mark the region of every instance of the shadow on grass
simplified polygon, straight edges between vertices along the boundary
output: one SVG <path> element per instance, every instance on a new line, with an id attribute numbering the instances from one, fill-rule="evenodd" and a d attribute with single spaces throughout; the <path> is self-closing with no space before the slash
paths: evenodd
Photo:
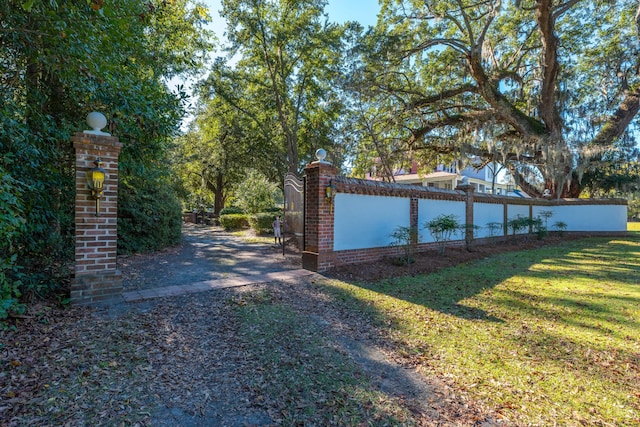
<path id="1" fill-rule="evenodd" d="M 369 283 L 367 282 L 351 283 L 355 286 L 425 307 L 446 314 L 469 320 L 500 322 L 505 320 L 482 309 L 465 304 L 467 300 L 485 292 L 491 292 L 497 286 L 515 278 L 523 282 L 533 278 L 551 283 L 559 277 L 565 278 L 569 276 L 575 281 L 591 281 L 599 283 L 614 280 L 633 286 L 640 286 L 640 234 L 626 239 L 586 239 L 568 242 L 557 246 L 506 253 L 448 268 L 428 275 L 408 276 Z M 584 310 L 599 318 L 616 315 L 605 304 L 583 302 L 585 295 L 581 294 L 575 298 L 563 297 L 543 297 L 530 294 L 515 295 L 511 303 L 504 301 L 523 310 L 535 310 L 534 299 L 545 298 L 547 304 Z M 611 294 L 608 298 L 639 304 L 639 299 L 629 295 Z M 349 292 L 336 289 L 336 292 Z M 624 318 L 616 317 L 625 322 Z"/>
<path id="2" fill-rule="evenodd" d="M 640 337 L 640 235 L 616 239 L 597 238 L 572 241 L 557 246 L 507 253 L 445 269 L 429 275 L 392 279 L 371 283 L 332 283 L 331 290 L 337 300 L 374 318 L 378 325 L 387 330 L 402 354 L 424 358 L 424 368 L 454 376 L 460 385 L 477 384 L 478 393 L 497 407 L 508 404 L 519 408 L 510 415 L 522 416 L 523 423 L 546 425 L 557 419 L 567 420 L 567 424 L 637 425 L 637 402 L 635 386 L 640 370 L 640 360 L 637 347 Z M 541 400 L 554 403 L 547 408 L 539 405 Z"/>

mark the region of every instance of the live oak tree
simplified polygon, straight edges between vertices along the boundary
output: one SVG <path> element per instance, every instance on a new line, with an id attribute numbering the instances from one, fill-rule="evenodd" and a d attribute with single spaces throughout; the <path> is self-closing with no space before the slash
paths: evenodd
<path id="1" fill-rule="evenodd" d="M 398 150 L 429 162 L 479 156 L 486 162 L 497 161 L 505 164 L 525 191 L 537 196 L 547 187 L 557 196 L 578 197 L 584 188 L 597 184 L 599 171 L 624 157 L 615 154 L 635 144 L 635 118 L 640 106 L 639 45 L 636 19 L 637 1 L 623 0 L 514 0 L 452 0 L 384 0 L 376 31 L 367 38 L 370 53 L 359 73 L 360 87 L 388 100 L 383 111 L 398 124 L 391 136 L 404 142 Z"/>

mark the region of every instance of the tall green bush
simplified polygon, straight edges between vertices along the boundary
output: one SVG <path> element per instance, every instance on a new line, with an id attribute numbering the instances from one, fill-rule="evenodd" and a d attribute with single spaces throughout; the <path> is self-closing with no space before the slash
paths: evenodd
<path id="1" fill-rule="evenodd" d="M 221 215 L 219 219 L 220 220 L 220 224 L 225 230 L 229 230 L 245 228 L 249 228 L 249 219 L 248 215 L 244 214 L 230 214 L 226 215 Z"/>
<path id="2" fill-rule="evenodd" d="M 21 295 L 20 290 L 21 283 L 20 268 L 17 263 L 18 253 L 16 242 L 25 230 L 22 201 L 19 196 L 20 183 L 13 179 L 0 165 L 0 320 L 5 319 L 11 311 L 20 310 L 18 299 Z"/>
<path id="3" fill-rule="evenodd" d="M 267 212 L 263 213 L 259 213 L 248 216 L 249 226 L 258 234 L 269 234 L 273 233 L 273 229 L 272 224 L 275 219 L 276 214 L 281 216 L 280 212 L 274 213 L 270 213 Z"/>
<path id="4" fill-rule="evenodd" d="M 180 202 L 170 186 L 164 185 L 154 185 L 139 178 L 134 186 L 133 182 L 121 183 L 119 190 L 118 239 L 118 252 L 123 253 L 130 253 L 159 250 L 167 246 L 178 244 L 181 239 L 182 210 Z"/>
<path id="5" fill-rule="evenodd" d="M 277 201 L 277 194 L 279 191 L 277 185 L 271 182 L 263 175 L 256 171 L 251 170 L 247 174 L 246 179 L 239 184 L 235 189 L 234 193 L 237 206 L 243 209 L 244 212 L 251 214 L 262 212 L 274 206 Z"/>

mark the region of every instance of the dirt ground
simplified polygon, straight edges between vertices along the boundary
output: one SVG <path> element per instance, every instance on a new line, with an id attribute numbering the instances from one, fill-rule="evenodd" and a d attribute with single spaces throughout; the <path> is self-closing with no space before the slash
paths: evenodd
<path id="1" fill-rule="evenodd" d="M 320 425 L 308 417 L 308 406 L 315 406 L 317 411 L 332 411 L 308 396 L 298 409 L 282 406 L 286 396 L 265 393 L 257 378 L 269 379 L 257 357 L 260 349 L 250 341 L 238 315 L 238 307 L 244 307 L 261 295 L 295 313 L 305 334 L 316 336 L 344 357 L 345 363 L 354 363 L 358 377 L 406 411 L 408 418 L 401 425 L 438 426 L 482 426 L 505 425 L 497 414 L 459 393 L 443 378 L 425 378 L 400 356 L 381 331 L 364 315 L 351 312 L 326 295 L 321 282 L 327 277 L 361 281 L 377 280 L 387 277 L 424 273 L 501 252 L 552 244 L 558 239 L 546 238 L 475 247 L 471 252 L 461 248 L 447 248 L 445 257 L 434 252 L 417 255 L 416 262 L 408 266 L 396 266 L 387 261 L 342 268 L 295 283 L 275 283 L 237 288 L 95 309 L 83 307 L 62 307 L 53 302 L 32 306 L 27 314 L 14 318 L 0 334 L 0 426 L 40 425 L 254 426 L 299 425 Z M 233 274 L 242 274 L 253 265 L 262 270 L 297 268 L 295 250 L 284 257 L 270 245 L 246 244 L 221 233 L 214 239 L 201 229 L 192 229 L 184 245 L 158 253 L 126 258 L 121 264 L 127 285 L 131 289 Z M 292 337 L 285 334 L 273 337 L 269 345 L 288 360 L 297 356 L 289 353 Z M 318 368 L 301 362 L 310 377 Z M 233 259 L 233 251 L 254 251 Z M 172 260 L 180 259 L 185 264 L 170 268 Z M 209 268 L 217 255 L 221 268 Z M 211 248 L 223 241 L 227 242 L 215 250 Z M 342 420 L 327 424 L 346 425 Z"/>

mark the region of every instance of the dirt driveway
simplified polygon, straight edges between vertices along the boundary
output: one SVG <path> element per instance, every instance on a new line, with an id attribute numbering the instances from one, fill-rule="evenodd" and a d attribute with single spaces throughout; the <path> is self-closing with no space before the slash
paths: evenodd
<path id="1" fill-rule="evenodd" d="M 119 257 L 118 262 L 124 281 L 124 291 L 140 290 L 161 287 L 186 285 L 199 282 L 234 277 L 258 276 L 264 274 L 301 268 L 301 256 L 295 247 L 287 245 L 284 257 L 281 247 L 264 243 L 252 243 L 224 231 L 222 227 L 190 224 L 183 224 L 183 244 L 155 253 Z"/>
<path id="2" fill-rule="evenodd" d="M 0 332 L 0 426 L 44 425 L 221 426 L 325 426 L 377 425 L 428 426 L 503 426 L 492 412 L 456 393 L 446 380 L 424 377 L 415 366 L 405 363 L 382 328 L 367 310 L 355 310 L 344 294 L 329 291 L 330 278 L 314 274 L 296 281 L 262 283 L 134 303 L 121 303 L 94 309 L 83 307 L 61 307 L 53 303 L 34 306 L 10 328 Z M 299 254 L 283 255 L 269 244 L 249 244 L 214 227 L 186 226 L 184 245 L 155 254 L 122 258 L 121 263 L 127 290 L 172 286 L 236 275 L 242 276 L 299 268 Z"/>

